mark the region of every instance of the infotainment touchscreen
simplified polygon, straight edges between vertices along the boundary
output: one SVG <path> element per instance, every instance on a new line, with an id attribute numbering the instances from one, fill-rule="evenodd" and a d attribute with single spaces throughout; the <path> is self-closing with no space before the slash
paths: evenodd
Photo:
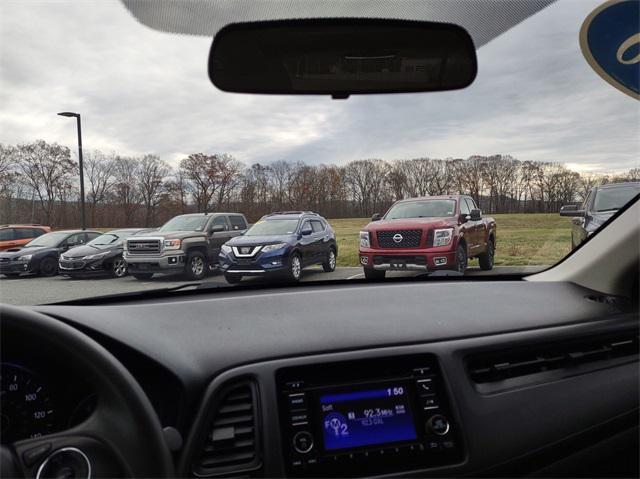
<path id="1" fill-rule="evenodd" d="M 344 390 L 323 390 L 319 397 L 324 445 L 325 450 L 337 450 L 404 441 L 415 440 L 417 436 L 409 400 L 410 396 L 404 383 L 378 385 L 368 388 Z"/>

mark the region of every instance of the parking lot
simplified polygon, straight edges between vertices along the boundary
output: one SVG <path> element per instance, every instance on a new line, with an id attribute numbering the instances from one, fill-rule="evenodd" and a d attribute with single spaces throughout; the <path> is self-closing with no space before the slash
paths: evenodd
<path id="1" fill-rule="evenodd" d="M 76 299 L 139 291 L 176 287 L 189 283 L 178 276 L 158 276 L 146 281 L 139 281 L 132 277 L 128 277 L 120 279 L 104 278 L 73 279 L 59 276 L 47 278 L 22 276 L 14 279 L 0 277 L 0 302 L 9 304 L 26 305 L 42 304 L 65 301 Z M 363 279 L 362 268 L 356 267 L 339 267 L 332 273 L 324 273 L 321 268 L 314 268 L 304 269 L 302 281 L 339 280 Z M 538 271 L 545 266 L 499 266 L 490 271 L 482 271 L 478 268 L 470 268 L 466 275 L 473 276 L 491 274 L 513 274 Z M 202 282 L 224 286 L 229 286 L 221 274 L 213 273 Z M 390 272 L 388 277 L 405 276 L 411 276 L 419 273 L 409 272 Z M 261 278 L 247 278 L 242 282 L 266 282 L 271 281 Z"/>

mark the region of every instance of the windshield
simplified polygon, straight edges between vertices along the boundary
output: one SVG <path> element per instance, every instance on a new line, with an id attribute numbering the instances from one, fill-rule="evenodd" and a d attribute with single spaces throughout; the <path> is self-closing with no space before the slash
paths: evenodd
<path id="1" fill-rule="evenodd" d="M 169 221 L 162 226 L 159 231 L 161 232 L 184 231 L 202 231 L 204 228 L 209 218 L 205 216 L 179 216 Z"/>
<path id="2" fill-rule="evenodd" d="M 42 235 L 26 244 L 25 247 L 55 247 L 63 240 L 68 236 L 68 233 L 58 232 L 53 232 Z"/>
<path id="3" fill-rule="evenodd" d="M 271 220 L 266 220 L 260 221 L 255 224 L 246 232 L 245 236 L 281 235 L 289 235 L 295 233 L 299 220 L 295 219 L 273 219 Z"/>
<path id="4" fill-rule="evenodd" d="M 93 240 L 86 244 L 88 245 L 97 246 L 104 246 L 113 244 L 117 242 L 121 237 L 115 234 L 104 234 L 99 236 Z"/>
<path id="5" fill-rule="evenodd" d="M 427 200 L 429 201 L 409 202 L 399 203 L 393 206 L 386 215 L 384 219 L 420 218 L 439 217 L 449 217 L 454 215 L 455 212 L 456 200 Z"/>
<path id="6" fill-rule="evenodd" d="M 529 274 L 552 267 L 595 236 L 604 222 L 579 213 L 589 204 L 599 212 L 618 212 L 635 194 L 640 183 L 640 102 L 612 75 L 607 79 L 585 45 L 584 23 L 605 0 L 510 1 L 495 10 L 495 0 L 309 2 L 305 0 L 242 2 L 150 2 L 127 0 L 31 2 L 5 0 L 0 3 L 0 219 L 6 229 L 0 248 L 56 244 L 65 231 L 85 229 L 86 237 L 70 238 L 69 248 L 86 243 L 110 250 L 119 229 L 145 232 L 128 237 L 116 262 L 108 255 L 74 267 L 92 268 L 87 275 L 53 268 L 50 276 L 26 269 L 3 276 L 0 260 L 0 303 L 37 304 L 182 286 L 191 282 L 223 288 L 268 287 L 285 279 L 298 283 L 429 279 L 459 275 L 461 280 Z M 283 19 L 336 18 L 344 17 L 451 22 L 465 29 L 476 47 L 478 74 L 469 86 L 457 90 L 414 93 L 337 96 L 228 93 L 216 87 L 207 74 L 214 35 L 230 23 Z M 418 79 L 436 72 L 436 65 L 388 54 L 365 59 L 358 52 L 341 62 L 297 62 L 287 74 L 334 75 L 333 66 L 343 64 L 351 79 L 358 70 L 373 78 L 391 73 Z M 637 78 L 638 44 L 621 39 L 614 52 L 625 43 L 616 66 L 629 64 Z M 252 249 L 257 236 L 283 235 Z M 618 41 L 619 30 L 613 27 L 606 39 Z M 54 232 L 37 238 L 36 225 Z M 325 41 L 313 43 L 326 52 Z"/>
<path id="7" fill-rule="evenodd" d="M 614 211 L 620 209 L 625 205 L 633 198 L 640 193 L 640 185 L 638 186 L 623 186 L 615 188 L 610 188 L 600 189 L 595 196 L 594 211 L 599 212 Z"/>

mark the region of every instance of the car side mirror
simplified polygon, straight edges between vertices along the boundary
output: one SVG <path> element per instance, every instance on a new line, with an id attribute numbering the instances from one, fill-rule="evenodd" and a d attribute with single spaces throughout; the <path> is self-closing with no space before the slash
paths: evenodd
<path id="1" fill-rule="evenodd" d="M 480 209 L 472 209 L 470 213 L 470 220 L 474 221 L 478 221 L 482 219 L 482 214 Z"/>
<path id="2" fill-rule="evenodd" d="M 462 213 L 464 214 L 460 214 L 458 220 L 459 218 L 459 223 L 465 223 L 470 220 L 471 220 L 471 218 L 470 214 Z"/>
<path id="3" fill-rule="evenodd" d="M 380 213 L 374 213 L 371 218 L 371 221 L 377 221 L 381 220 L 382 216 Z"/>
<path id="4" fill-rule="evenodd" d="M 209 230 L 210 234 L 217 233 L 215 232 L 220 232 L 224 231 L 224 226 L 222 225 L 213 225 Z"/>
<path id="5" fill-rule="evenodd" d="M 585 211 L 583 210 L 578 209 L 578 205 L 566 205 L 561 207 L 560 212 L 560 216 L 569 217 L 574 217 L 585 216 Z"/>
<path id="6" fill-rule="evenodd" d="M 303 228 L 300 233 L 302 236 L 306 236 L 311 235 L 313 231 L 312 230 L 311 228 Z"/>

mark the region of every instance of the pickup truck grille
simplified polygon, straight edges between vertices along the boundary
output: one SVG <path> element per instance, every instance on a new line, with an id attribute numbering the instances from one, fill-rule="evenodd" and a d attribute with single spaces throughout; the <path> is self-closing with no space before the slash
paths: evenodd
<path id="1" fill-rule="evenodd" d="M 381 231 L 377 232 L 377 238 L 379 247 L 384 248 L 419 248 L 422 234 L 422 230 L 394 230 L 392 231 Z"/>
<path id="2" fill-rule="evenodd" d="M 134 255 L 139 254 L 159 254 L 161 251 L 161 240 L 149 240 L 138 239 L 134 240 L 127 240 L 127 250 L 128 254 Z"/>

